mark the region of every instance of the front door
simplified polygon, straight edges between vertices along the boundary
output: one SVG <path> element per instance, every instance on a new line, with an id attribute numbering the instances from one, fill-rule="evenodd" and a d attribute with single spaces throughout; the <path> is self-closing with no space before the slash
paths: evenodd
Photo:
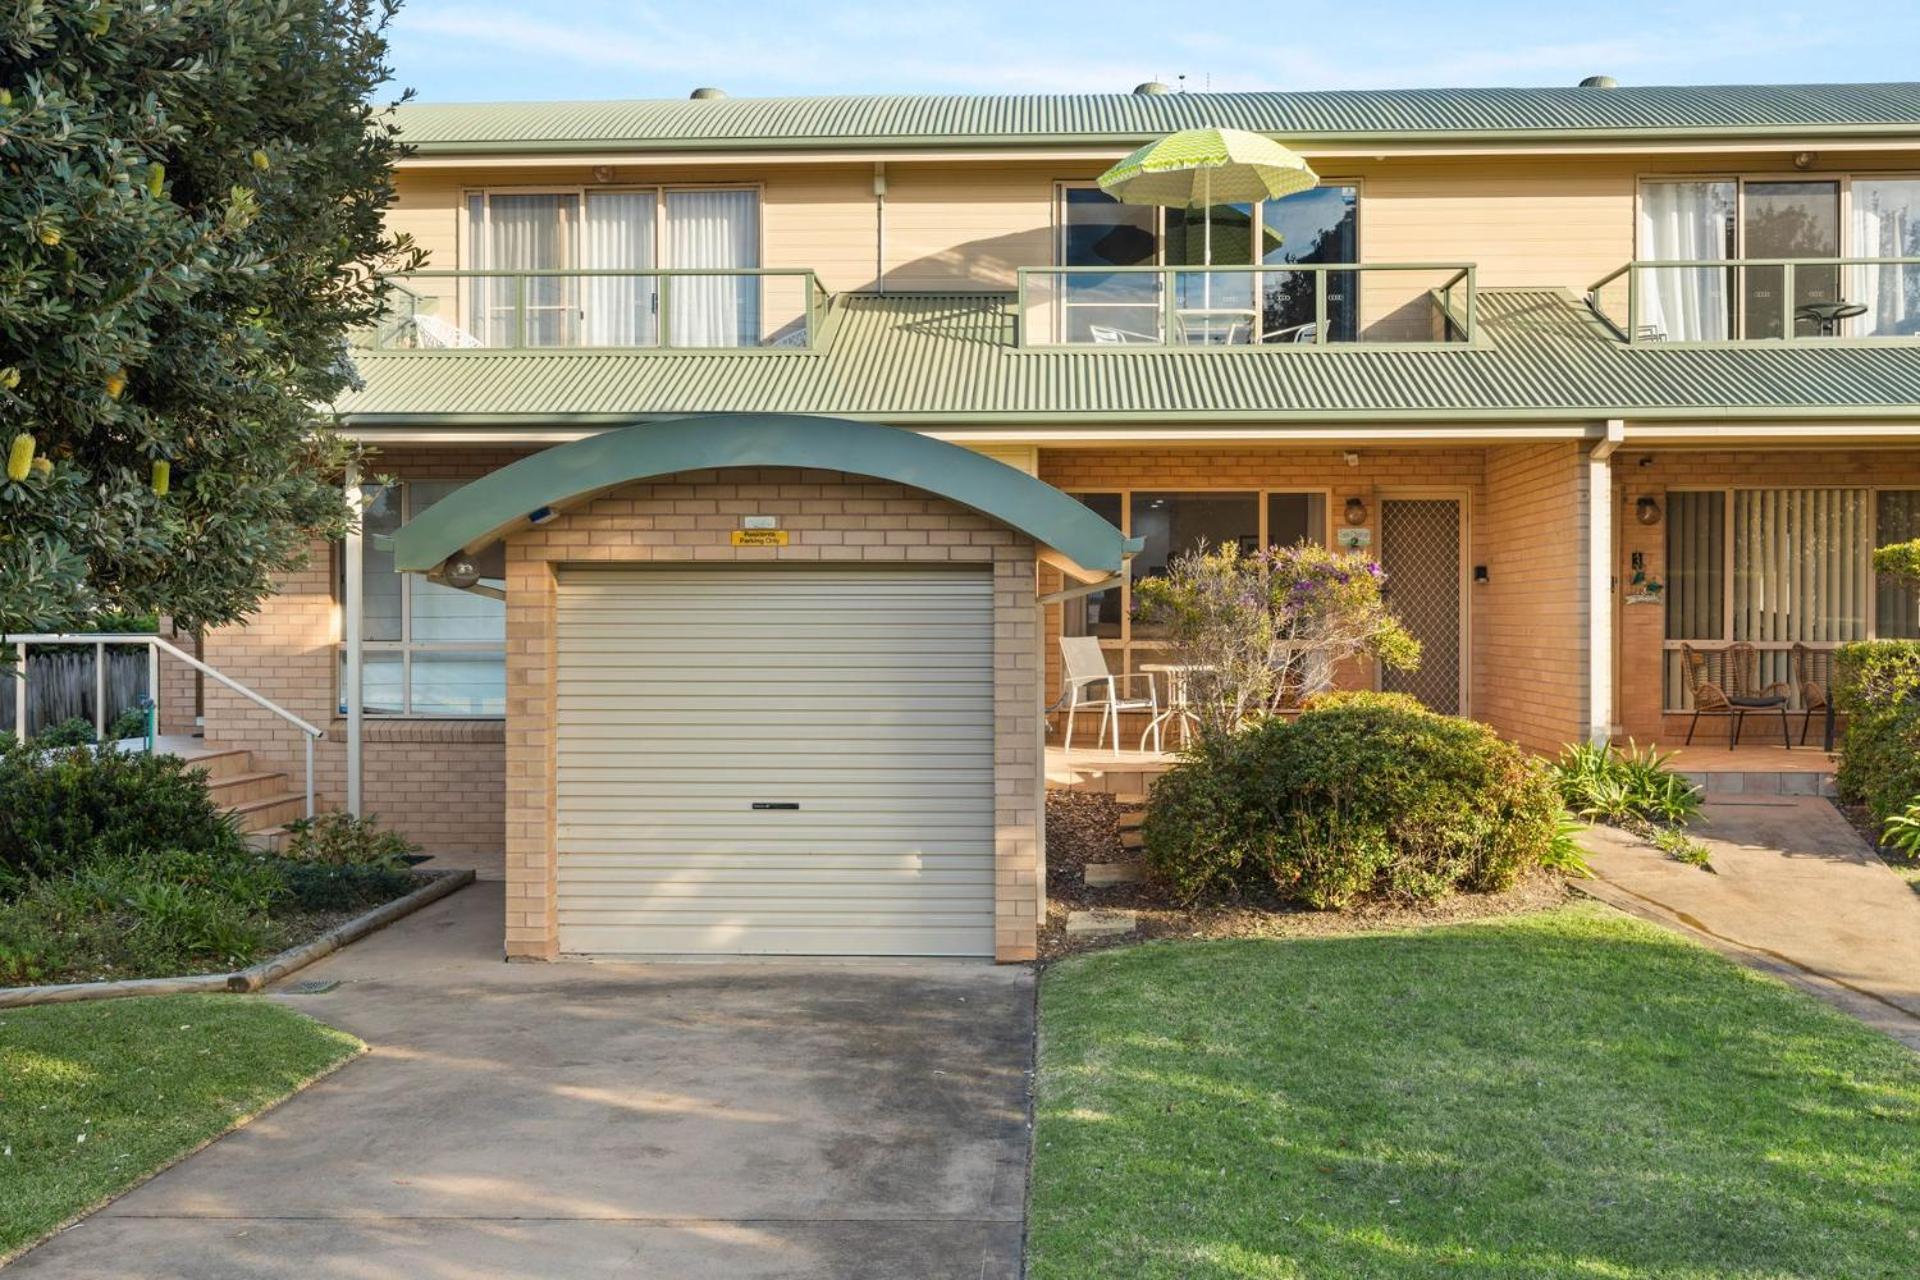
<path id="1" fill-rule="evenodd" d="M 1465 714 L 1462 668 L 1464 654 L 1461 555 L 1463 524 L 1461 502 L 1452 498 L 1386 499 L 1381 504 L 1380 562 L 1387 575 L 1386 591 L 1389 607 L 1423 647 L 1420 665 L 1412 671 L 1382 670 L 1382 690 L 1411 694 L 1436 713 Z"/>

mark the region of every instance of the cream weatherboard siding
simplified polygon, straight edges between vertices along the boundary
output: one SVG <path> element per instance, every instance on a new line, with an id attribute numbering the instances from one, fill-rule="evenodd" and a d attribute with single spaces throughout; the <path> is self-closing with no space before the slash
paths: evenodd
<path id="1" fill-rule="evenodd" d="M 995 941 L 993 580 L 989 573 L 960 567 L 563 569 L 556 604 L 558 943 L 562 953 L 992 955 Z"/>

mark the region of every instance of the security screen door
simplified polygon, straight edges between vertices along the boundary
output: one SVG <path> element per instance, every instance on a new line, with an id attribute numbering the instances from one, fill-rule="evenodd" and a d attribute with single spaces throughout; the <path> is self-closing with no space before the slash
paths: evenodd
<path id="1" fill-rule="evenodd" d="M 1380 515 L 1380 561 L 1387 575 L 1388 606 L 1423 646 L 1419 667 L 1411 671 L 1382 670 L 1382 690 L 1411 694 L 1436 713 L 1463 714 L 1461 549 L 1463 526 L 1461 502 L 1453 498 L 1384 499 Z"/>

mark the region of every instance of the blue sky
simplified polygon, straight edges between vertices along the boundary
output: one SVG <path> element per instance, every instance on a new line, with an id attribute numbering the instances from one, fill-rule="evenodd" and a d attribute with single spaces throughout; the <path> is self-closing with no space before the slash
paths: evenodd
<path id="1" fill-rule="evenodd" d="M 697 84 L 718 84 L 737 96 L 880 92 L 1110 92 L 1153 78 L 1217 90 L 1568 84 L 1598 72 L 1641 84 L 1907 79 L 1920 75 L 1920 7 L 1903 0 L 1780 3 L 1776 0 L 1562 5 L 1550 0 L 1476 0 L 1214 5 L 973 0 L 869 2 L 577 0 L 546 4 L 493 0 L 408 0 L 392 33 L 397 83 L 417 88 L 423 100 L 680 97 Z"/>

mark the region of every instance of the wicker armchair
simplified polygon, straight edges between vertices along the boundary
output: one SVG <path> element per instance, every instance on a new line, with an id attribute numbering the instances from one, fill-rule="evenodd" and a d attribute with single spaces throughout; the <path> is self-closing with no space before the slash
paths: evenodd
<path id="1" fill-rule="evenodd" d="M 1835 653 L 1831 650 L 1816 650 L 1797 642 L 1792 649 L 1794 683 L 1798 690 L 1804 713 L 1801 745 L 1805 745 L 1813 716 L 1817 712 L 1827 715 L 1832 711 L 1831 694 L 1833 687 Z M 1831 740 L 1825 744 L 1831 750 Z"/>
<path id="2" fill-rule="evenodd" d="M 1698 649 L 1690 645 L 1682 645 L 1684 669 L 1693 703 L 1693 713 L 1685 743 L 1690 746 L 1701 715 L 1725 716 L 1730 719 L 1729 750 L 1737 746 L 1747 713 L 1779 711 L 1784 745 L 1790 750 L 1793 745 L 1787 718 L 1790 687 L 1777 681 L 1762 688 L 1759 682 L 1759 654 L 1752 644 L 1738 643 L 1719 649 Z"/>

